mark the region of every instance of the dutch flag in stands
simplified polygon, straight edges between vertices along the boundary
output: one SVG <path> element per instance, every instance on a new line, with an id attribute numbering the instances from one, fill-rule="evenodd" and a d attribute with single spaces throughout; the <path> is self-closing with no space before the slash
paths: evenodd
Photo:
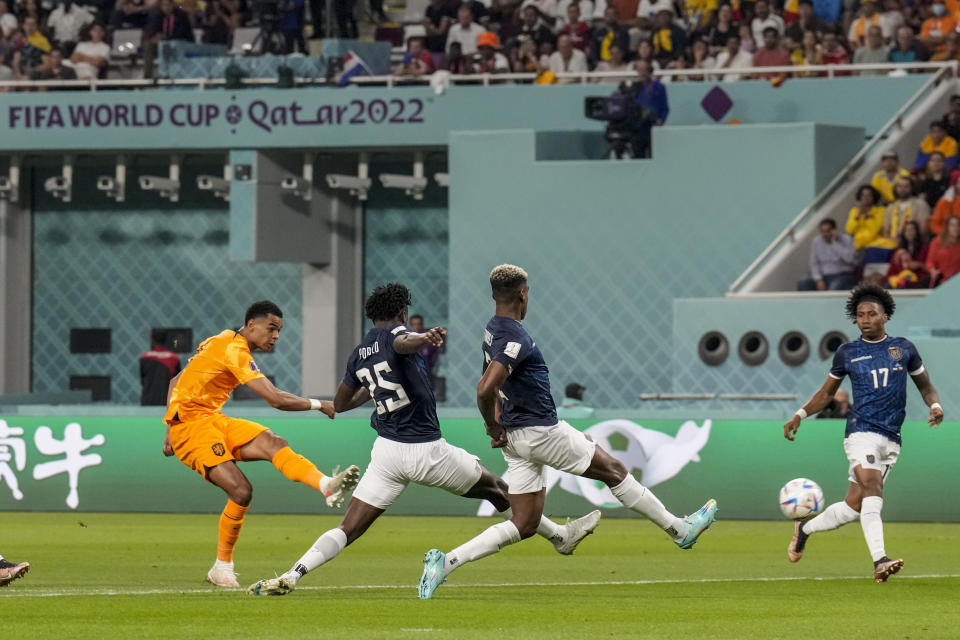
<path id="1" fill-rule="evenodd" d="M 352 51 L 349 51 L 344 61 L 343 69 L 338 79 L 338 84 L 342 87 L 347 86 L 350 82 L 351 78 L 365 73 L 372 76 L 368 67 L 360 57 Z"/>

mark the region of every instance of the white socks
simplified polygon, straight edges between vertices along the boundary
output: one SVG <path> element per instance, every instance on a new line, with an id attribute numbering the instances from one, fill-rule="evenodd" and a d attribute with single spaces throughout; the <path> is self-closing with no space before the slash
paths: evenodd
<path id="1" fill-rule="evenodd" d="M 347 543 L 346 533 L 338 527 L 330 530 L 321 535 L 310 549 L 299 559 L 291 570 L 285 573 L 283 577 L 290 579 L 295 583 L 307 573 L 336 557 L 345 547 Z"/>
<path id="2" fill-rule="evenodd" d="M 844 500 L 830 505 L 820 514 L 804 524 L 802 528 L 803 532 L 807 534 L 836 529 L 860 518 L 861 514 L 851 508 Z"/>
<path id="3" fill-rule="evenodd" d="M 474 538 L 446 554 L 443 570 L 444 575 L 448 575 L 462 564 L 483 558 L 497 552 L 503 547 L 520 541 L 520 534 L 513 522 L 508 520 L 490 527 Z"/>
<path id="4" fill-rule="evenodd" d="M 883 501 L 882 497 L 876 496 L 867 496 L 862 499 L 860 517 L 862 529 L 870 552 L 875 563 L 885 556 L 883 528 L 881 517 L 881 513 Z"/>
<path id="5" fill-rule="evenodd" d="M 560 525 L 547 518 L 546 516 L 542 516 L 537 529 L 537 534 L 545 538 L 552 543 L 556 544 L 562 542 L 565 529 L 564 525 Z M 499 514 L 507 520 L 510 520 L 512 516 L 512 508 L 508 508 Z"/>
<path id="6" fill-rule="evenodd" d="M 832 504 L 822 513 L 803 525 L 803 532 L 807 534 L 835 529 L 843 525 L 860 519 L 861 525 L 869 550 L 874 561 L 881 559 L 885 556 L 883 529 L 881 517 L 883 498 L 878 496 L 867 496 L 862 499 L 860 513 L 856 511 L 843 501 Z"/>
<path id="7" fill-rule="evenodd" d="M 227 568 L 233 571 L 234 565 L 233 561 L 223 561 L 216 559 L 215 563 L 214 568 L 221 567 Z"/>
<path id="8" fill-rule="evenodd" d="M 639 483 L 632 475 L 628 474 L 621 483 L 611 488 L 612 494 L 626 507 L 645 516 L 666 532 L 676 541 L 683 537 L 685 527 L 681 519 L 671 514 L 651 491 Z"/>

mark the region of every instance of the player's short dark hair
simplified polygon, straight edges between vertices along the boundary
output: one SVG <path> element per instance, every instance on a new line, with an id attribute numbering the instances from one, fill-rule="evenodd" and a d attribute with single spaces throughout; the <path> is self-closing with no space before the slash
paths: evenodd
<path id="1" fill-rule="evenodd" d="M 166 346 L 167 340 L 167 335 L 166 331 L 160 330 L 155 330 L 151 332 L 151 341 L 153 345 Z"/>
<path id="2" fill-rule="evenodd" d="M 409 317 L 409 321 L 411 321 L 411 322 L 415 319 L 419 319 L 420 321 L 424 320 L 423 316 L 419 314 L 414 314 Z"/>
<path id="3" fill-rule="evenodd" d="M 938 120 L 937 120 L 930 123 L 929 128 L 931 130 L 937 128 L 935 129 L 945 130 L 945 127 L 942 121 Z"/>
<path id="4" fill-rule="evenodd" d="M 857 314 L 857 309 L 860 303 L 865 302 L 874 302 L 880 305 L 888 318 L 892 317 L 896 308 L 896 303 L 891 294 L 886 289 L 874 284 L 862 284 L 853 289 L 845 307 L 847 317 L 856 322 Z"/>
<path id="5" fill-rule="evenodd" d="M 527 273 L 521 268 L 517 266 L 509 264 L 501 264 L 493 269 L 490 274 L 490 281 L 494 300 L 500 301 L 506 301 L 515 296 L 527 281 Z"/>
<path id="6" fill-rule="evenodd" d="M 274 315 L 280 318 L 284 318 L 281 310 L 273 301 L 263 300 L 254 303 L 246 310 L 244 321 L 244 326 L 252 319 Z"/>
<path id="7" fill-rule="evenodd" d="M 829 217 L 825 217 L 819 222 L 818 226 L 828 225 L 832 229 L 836 229 L 837 225 L 835 220 Z"/>
<path id="8" fill-rule="evenodd" d="M 379 286 L 374 289 L 365 302 L 365 316 L 373 321 L 391 320 L 399 316 L 411 303 L 411 298 L 408 288 L 402 284 L 394 282 Z"/>

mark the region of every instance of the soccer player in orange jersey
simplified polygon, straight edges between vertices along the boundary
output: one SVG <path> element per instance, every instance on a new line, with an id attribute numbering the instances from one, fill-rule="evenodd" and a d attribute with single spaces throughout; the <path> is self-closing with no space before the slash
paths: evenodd
<path id="1" fill-rule="evenodd" d="M 250 306 L 245 315 L 244 326 L 238 330 L 227 330 L 202 342 L 184 370 L 170 381 L 166 418 L 167 429 L 162 450 L 166 456 L 176 455 L 183 463 L 226 492 L 229 498 L 220 519 L 217 559 L 207 576 L 207 581 L 222 587 L 239 587 L 233 565 L 233 550 L 252 497 L 252 485 L 236 465 L 236 461 L 268 460 L 290 480 L 303 483 L 325 494 L 328 506 L 341 506 L 345 493 L 356 486 L 359 476 L 359 467 L 353 466 L 336 475 L 326 476 L 311 462 L 291 449 L 285 440 L 257 423 L 224 415 L 220 410 L 235 387 L 244 384 L 266 400 L 272 407 L 285 411 L 319 410 L 332 419 L 334 415 L 333 403 L 300 397 L 278 389 L 261 373 L 251 354 L 255 350 L 272 351 L 283 325 L 283 314 L 277 305 L 268 301 L 259 301 Z"/>

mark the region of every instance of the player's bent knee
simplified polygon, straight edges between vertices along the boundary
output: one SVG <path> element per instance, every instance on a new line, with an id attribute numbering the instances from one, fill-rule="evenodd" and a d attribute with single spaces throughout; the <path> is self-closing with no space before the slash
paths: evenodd
<path id="1" fill-rule="evenodd" d="M 230 489 L 229 494 L 231 500 L 241 506 L 247 506 L 252 502 L 253 486 L 247 481 L 245 480 Z"/>
<path id="2" fill-rule="evenodd" d="M 273 448 L 278 451 L 283 448 L 288 446 L 288 441 L 282 437 L 277 435 L 272 432 L 266 432 L 269 433 L 269 445 Z"/>

